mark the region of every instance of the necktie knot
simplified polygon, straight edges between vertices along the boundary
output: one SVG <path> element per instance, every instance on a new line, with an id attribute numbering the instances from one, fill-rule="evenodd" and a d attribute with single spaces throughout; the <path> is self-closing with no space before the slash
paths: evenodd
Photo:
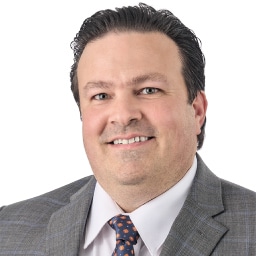
<path id="1" fill-rule="evenodd" d="M 116 231 L 116 248 L 113 254 L 114 255 L 116 255 L 115 253 L 119 253 L 117 255 L 134 255 L 133 245 L 135 245 L 136 244 L 139 237 L 139 234 L 136 228 L 132 222 L 129 216 L 119 214 L 108 221 L 109 225 Z"/>

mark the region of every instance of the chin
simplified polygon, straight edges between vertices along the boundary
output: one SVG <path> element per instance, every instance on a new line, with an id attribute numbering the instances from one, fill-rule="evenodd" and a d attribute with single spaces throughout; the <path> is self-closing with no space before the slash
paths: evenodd
<path id="1" fill-rule="evenodd" d="M 123 186 L 138 186 L 142 184 L 143 184 L 146 179 L 146 177 L 142 175 L 138 175 L 138 173 L 130 174 L 132 173 L 123 173 L 122 175 L 118 175 L 117 180 L 118 183 Z"/>

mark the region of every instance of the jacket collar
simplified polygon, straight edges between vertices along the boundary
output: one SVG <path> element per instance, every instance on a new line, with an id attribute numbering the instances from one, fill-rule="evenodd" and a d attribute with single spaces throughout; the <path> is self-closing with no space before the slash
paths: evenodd
<path id="1" fill-rule="evenodd" d="M 215 221 L 213 217 L 223 212 L 224 210 L 224 206 L 222 200 L 222 195 L 221 182 L 207 167 L 203 162 L 199 155 L 197 155 L 198 163 L 197 172 L 190 192 L 180 212 L 175 221 L 169 234 L 164 243 L 161 256 L 174 255 L 210 255 L 216 245 L 223 236 L 227 232 L 227 228 L 220 223 Z"/>
<path id="2" fill-rule="evenodd" d="M 84 186 L 76 193 L 70 198 L 70 202 L 52 215 L 49 223 L 47 229 L 46 241 L 47 255 L 52 256 L 77 256 L 79 251 L 80 243 L 83 238 L 83 236 L 86 220 L 88 216 L 92 200 L 96 182 L 95 178 L 92 176 L 88 183 Z"/>

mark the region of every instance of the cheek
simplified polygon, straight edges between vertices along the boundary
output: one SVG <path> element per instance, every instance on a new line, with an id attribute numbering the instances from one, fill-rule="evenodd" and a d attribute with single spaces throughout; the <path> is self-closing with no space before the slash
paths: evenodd
<path id="1" fill-rule="evenodd" d="M 164 104 L 160 106 L 155 107 L 152 113 L 151 117 L 156 127 L 158 127 L 159 132 L 164 134 L 169 137 L 173 140 L 176 138 L 180 140 L 188 135 L 188 133 L 190 137 L 196 131 L 193 131 L 195 124 L 194 115 L 192 110 L 190 106 L 186 105 L 182 105 L 177 103 L 178 104 Z"/>
<path id="2" fill-rule="evenodd" d="M 180 113 L 176 107 L 170 104 L 157 104 L 151 108 L 150 113 L 150 117 L 152 124 L 153 122 L 155 126 L 162 130 L 170 131 L 170 129 L 175 129 L 176 126 L 178 126 Z"/>
<path id="3" fill-rule="evenodd" d="M 103 118 L 101 117 L 97 111 L 94 111 L 89 109 L 83 110 L 82 108 L 82 129 L 84 140 L 84 141 L 89 140 L 95 136 L 99 135 L 103 128 L 104 124 Z"/>

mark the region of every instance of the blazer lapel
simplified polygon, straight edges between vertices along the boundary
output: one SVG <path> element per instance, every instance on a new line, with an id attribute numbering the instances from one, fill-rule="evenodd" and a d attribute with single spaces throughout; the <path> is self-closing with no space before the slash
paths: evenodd
<path id="1" fill-rule="evenodd" d="M 70 198 L 70 203 L 63 207 L 52 215 L 48 226 L 46 240 L 47 255 L 52 256 L 77 256 L 79 251 L 80 245 L 81 240 L 82 242 L 86 222 L 89 212 L 92 200 L 96 182 L 96 180 L 92 177 L 90 181 L 82 188 L 75 194 Z"/>
<path id="2" fill-rule="evenodd" d="M 169 234 L 164 243 L 161 256 L 174 255 L 210 255 L 214 248 L 227 231 L 227 228 L 220 223 L 215 221 L 213 217 L 223 212 L 224 208 L 222 200 L 222 196 L 220 180 L 206 167 L 201 158 L 197 154 L 198 164 L 197 173 L 190 192 L 184 204 L 171 229 Z"/>

